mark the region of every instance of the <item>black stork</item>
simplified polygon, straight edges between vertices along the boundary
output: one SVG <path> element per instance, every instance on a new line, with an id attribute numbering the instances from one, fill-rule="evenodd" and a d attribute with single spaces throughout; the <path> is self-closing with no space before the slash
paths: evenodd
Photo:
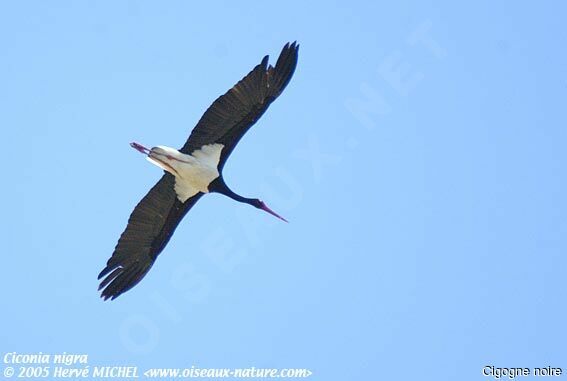
<path id="1" fill-rule="evenodd" d="M 271 214 L 280 219 L 285 220 L 269 208 L 259 199 L 243 197 L 232 191 L 223 180 L 222 170 L 227 159 L 238 142 L 250 127 L 260 118 L 270 105 L 282 92 L 290 80 L 297 65 L 299 45 L 294 42 L 283 47 L 275 66 L 268 65 L 268 55 L 247 75 L 226 93 L 215 100 L 202 116 L 181 150 L 160 146 L 149 149 L 137 143 L 131 143 L 132 147 L 146 155 L 148 160 L 164 170 L 164 175 L 137 205 L 129 217 L 128 223 L 104 269 L 100 272 L 98 279 L 104 278 L 99 286 L 103 300 L 114 299 L 134 286 L 145 276 L 170 239 L 181 220 L 203 195 L 210 192 L 220 193 L 242 203 L 246 203 Z"/>

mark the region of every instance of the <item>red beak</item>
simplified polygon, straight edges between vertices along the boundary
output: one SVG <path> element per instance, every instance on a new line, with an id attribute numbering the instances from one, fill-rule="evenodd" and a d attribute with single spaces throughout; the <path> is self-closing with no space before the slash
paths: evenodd
<path id="1" fill-rule="evenodd" d="M 276 213 L 268 207 L 264 204 L 266 203 L 261 202 L 261 206 L 260 208 L 266 212 L 280 219 L 285 222 L 289 223 L 286 219 Z"/>

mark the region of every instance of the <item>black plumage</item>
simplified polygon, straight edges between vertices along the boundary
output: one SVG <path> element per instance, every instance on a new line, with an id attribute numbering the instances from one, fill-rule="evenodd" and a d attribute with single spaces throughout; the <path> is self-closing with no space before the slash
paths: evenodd
<path id="1" fill-rule="evenodd" d="M 209 191 L 217 191 L 242 202 L 246 202 L 257 207 L 262 202 L 256 199 L 247 199 L 237 195 L 228 188 L 222 179 L 222 169 L 228 157 L 238 142 L 245 133 L 263 114 L 271 103 L 281 94 L 293 75 L 297 62 L 299 46 L 295 42 L 284 46 L 275 66 L 268 65 L 268 55 L 247 75 L 226 93 L 213 102 L 201 118 L 180 152 L 190 154 L 206 145 L 215 143 L 224 144 L 217 169 L 221 174 L 209 187 Z M 183 202 L 178 199 L 174 190 L 175 177 L 166 172 L 163 176 L 134 209 L 113 253 L 106 266 L 99 274 L 98 279 L 104 278 L 99 287 L 104 299 L 114 299 L 137 284 L 146 274 L 169 241 L 180 221 L 204 193 L 200 192 Z"/>
<path id="2" fill-rule="evenodd" d="M 187 141 L 180 151 L 189 154 L 205 145 L 215 143 L 224 144 L 219 166 L 221 170 L 226 160 L 240 139 L 246 132 L 264 113 L 272 102 L 281 94 L 293 75 L 297 62 L 298 47 L 295 42 L 284 46 L 275 66 L 268 65 L 268 56 L 264 57 L 260 64 L 255 67 L 251 72 L 226 93 L 213 102 L 203 115 L 192 132 Z"/>

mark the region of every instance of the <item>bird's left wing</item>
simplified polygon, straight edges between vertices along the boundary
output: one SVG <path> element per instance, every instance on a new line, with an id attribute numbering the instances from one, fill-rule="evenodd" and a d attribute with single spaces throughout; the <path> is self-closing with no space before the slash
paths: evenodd
<path id="1" fill-rule="evenodd" d="M 268 65 L 268 56 L 264 57 L 262 61 L 247 75 L 225 94 L 216 99 L 203 115 L 194 129 L 184 146 L 179 150 L 184 153 L 190 154 L 208 144 L 222 144 L 223 146 L 218 166 L 221 171 L 226 160 L 240 139 L 253 124 L 260 118 L 270 105 L 281 93 L 287 85 L 291 78 L 297 65 L 299 45 L 294 42 L 283 47 L 275 66 Z"/>
<path id="2" fill-rule="evenodd" d="M 167 172 L 137 205 L 130 216 L 126 229 L 122 234 L 116 246 L 113 254 L 99 275 L 97 279 L 105 278 L 99 286 L 99 290 L 103 289 L 101 296 L 105 299 L 114 299 L 137 284 L 147 273 L 160 253 L 167 244 L 180 221 L 203 194 L 198 193 L 184 202 L 179 201 L 174 190 L 175 177 Z"/>

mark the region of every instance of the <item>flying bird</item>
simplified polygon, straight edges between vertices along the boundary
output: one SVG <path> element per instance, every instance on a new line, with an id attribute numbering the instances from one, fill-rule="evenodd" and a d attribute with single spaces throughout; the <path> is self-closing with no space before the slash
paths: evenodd
<path id="1" fill-rule="evenodd" d="M 157 146 L 150 149 L 133 141 L 131 146 L 145 155 L 149 161 L 164 170 L 164 175 L 137 205 L 130 216 L 125 230 L 120 237 L 112 255 L 99 275 L 101 296 L 105 300 L 114 299 L 134 286 L 146 275 L 170 239 L 181 220 L 204 194 L 212 192 L 223 194 L 237 201 L 251 205 L 287 222 L 284 218 L 273 211 L 260 199 L 243 197 L 232 191 L 224 181 L 222 171 L 227 159 L 241 138 L 258 120 L 272 103 L 282 92 L 290 80 L 297 65 L 299 45 L 295 42 L 284 46 L 274 66 L 268 64 L 268 55 L 256 67 L 225 94 L 216 99 L 203 115 L 193 130 L 185 144 L 179 150 L 164 146 Z"/>

